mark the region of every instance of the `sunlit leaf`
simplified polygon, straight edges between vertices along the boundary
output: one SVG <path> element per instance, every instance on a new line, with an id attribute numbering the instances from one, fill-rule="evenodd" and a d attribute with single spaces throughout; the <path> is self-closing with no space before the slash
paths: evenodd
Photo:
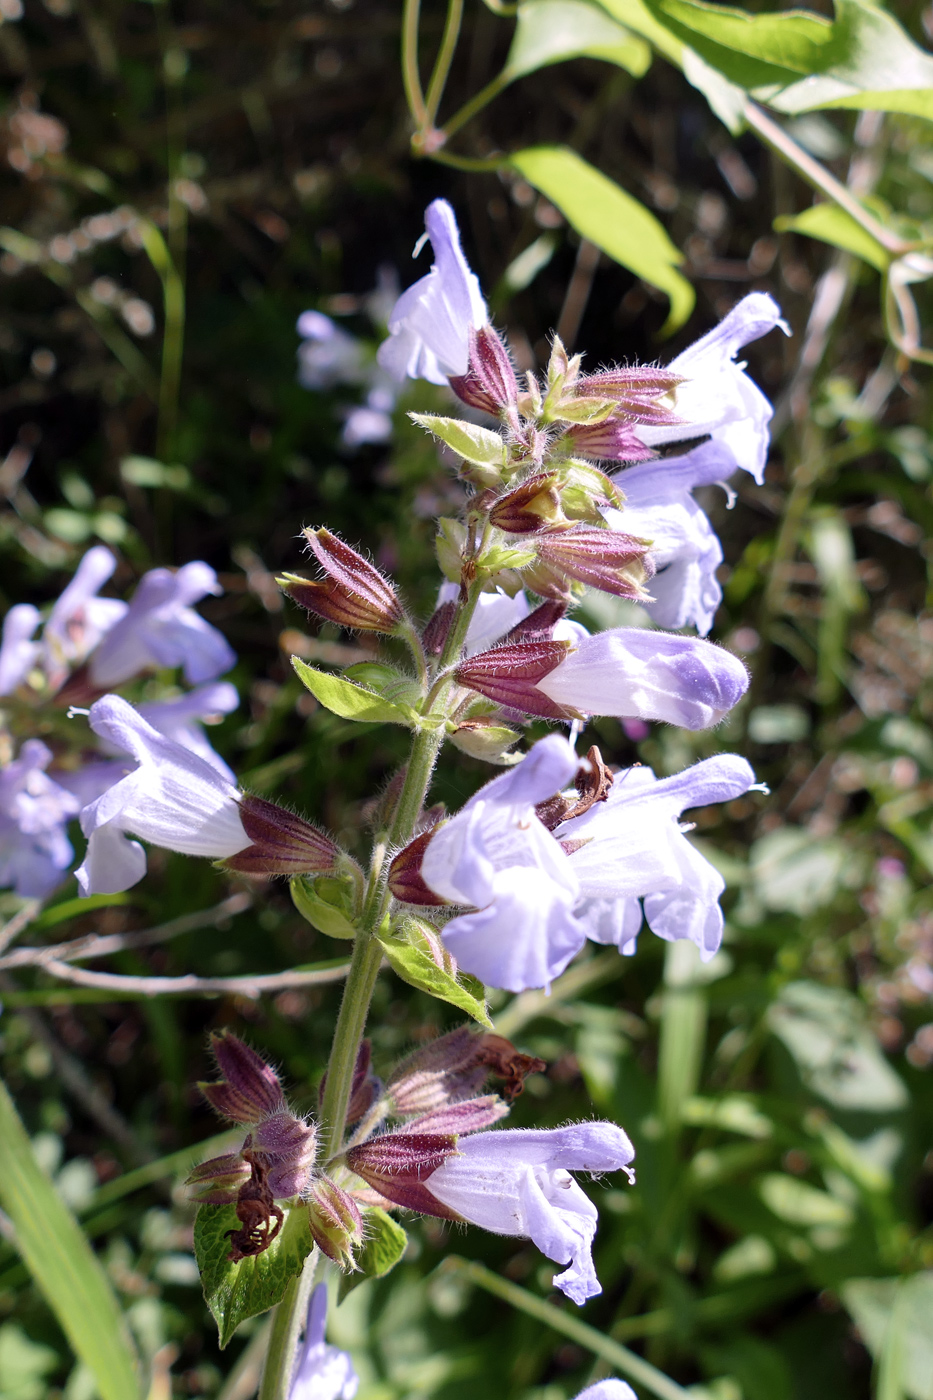
<path id="1" fill-rule="evenodd" d="M 116 1298 L 105 1273 L 75 1219 L 37 1161 L 24 1128 L 5 1086 L 0 1082 L 0 1203 L 14 1225 L 16 1248 L 74 1350 L 93 1375 L 102 1400 L 131 1400 L 139 1394 L 139 1380 L 133 1347 Z"/>
<path id="2" fill-rule="evenodd" d="M 779 232 L 794 232 L 801 233 L 852 253 L 883 273 L 889 265 L 891 258 L 884 248 L 846 212 L 837 206 L 828 202 L 814 205 L 796 215 L 783 215 L 774 220 L 774 228 Z"/>
<path id="3" fill-rule="evenodd" d="M 648 44 L 608 17 L 602 9 L 583 0 L 527 0 L 518 8 L 518 21 L 506 64 L 506 71 L 513 79 L 545 66 L 578 56 L 586 56 L 603 59 L 621 66 L 638 78 L 650 67 L 651 50 Z"/>
<path id="4" fill-rule="evenodd" d="M 324 707 L 343 718 L 366 723 L 393 723 L 406 725 L 410 723 L 409 717 L 401 708 L 370 690 L 340 676 L 311 667 L 296 657 L 292 657 L 292 664 L 301 681 Z"/>
<path id="5" fill-rule="evenodd" d="M 688 318 L 696 298 L 691 284 L 676 270 L 684 256 L 671 241 L 664 227 L 644 205 L 567 147 L 538 146 L 519 151 L 510 157 L 510 163 L 563 213 L 575 230 L 626 268 L 667 294 L 671 304 L 665 331 L 673 331 Z"/>
<path id="6" fill-rule="evenodd" d="M 418 920 L 409 920 L 406 925 L 404 935 L 380 939 L 387 960 L 399 977 L 410 985 L 460 1009 L 482 1025 L 491 1026 L 482 985 L 475 978 L 462 973 L 455 974 L 438 966 L 424 936 L 419 933 Z"/>

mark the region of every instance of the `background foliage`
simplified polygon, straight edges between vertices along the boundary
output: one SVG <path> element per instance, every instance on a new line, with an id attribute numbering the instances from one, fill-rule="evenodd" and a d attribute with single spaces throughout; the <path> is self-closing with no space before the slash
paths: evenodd
<path id="1" fill-rule="evenodd" d="M 726 950 L 705 970 L 645 934 L 632 961 L 592 949 L 561 993 L 494 1003 L 498 1026 L 549 1063 L 517 1106 L 513 1121 L 548 1126 L 588 1112 L 618 1119 L 637 1144 L 637 1189 L 594 1188 L 602 1216 L 596 1259 L 605 1290 L 584 1319 L 712 1400 L 933 1398 L 933 1081 L 933 836 L 933 625 L 926 617 L 933 461 L 928 374 L 887 344 L 878 302 L 884 249 L 816 240 L 811 190 L 748 131 L 729 130 L 679 70 L 633 33 L 608 35 L 608 6 L 584 58 L 537 68 L 528 46 L 561 32 L 560 4 L 514 23 L 471 5 L 451 79 L 451 109 L 508 67 L 513 81 L 470 125 L 461 148 L 479 164 L 493 152 L 565 144 L 652 210 L 686 260 L 675 275 L 696 291 L 696 311 L 663 347 L 664 281 L 602 255 L 565 221 L 566 185 L 542 195 L 540 169 L 459 170 L 412 158 L 398 58 L 400 11 L 386 0 L 335 0 L 307 9 L 291 1 L 24 0 L 3 0 L 0 51 L 6 94 L 2 118 L 0 584 L 3 603 L 52 600 L 95 537 L 120 553 L 119 590 L 151 564 L 205 558 L 220 571 L 226 593 L 203 609 L 236 646 L 242 707 L 211 737 L 253 791 L 281 794 L 352 847 L 367 822 L 367 802 L 402 755 L 398 733 L 339 721 L 298 690 L 282 646 L 326 665 L 358 644 L 329 630 L 297 637 L 305 622 L 276 592 L 272 572 L 297 566 L 299 527 L 324 523 L 372 550 L 426 616 L 433 598 L 433 519 L 459 492 L 403 408 L 437 409 L 444 396 L 419 383 L 399 406 L 393 445 L 346 450 L 339 429 L 359 391 L 309 392 L 295 380 L 296 315 L 317 306 L 375 345 L 370 294 L 381 274 L 411 280 L 410 254 L 428 198 L 445 194 L 460 212 L 470 257 L 524 368 L 541 362 L 554 326 L 596 363 L 674 354 L 752 287 L 774 291 L 795 333 L 750 347 L 754 377 L 777 402 L 776 441 L 764 488 L 743 481 L 733 510 L 714 492 L 709 503 L 727 558 L 717 636 L 746 657 L 756 676 L 750 700 L 714 735 L 593 725 L 607 759 L 672 771 L 720 746 L 747 753 L 773 795 L 697 814 L 697 838 L 729 878 Z M 335 989 L 286 990 L 275 996 L 149 999 L 63 986 L 40 971 L 3 972 L 0 1059 L 39 1160 L 94 1241 L 152 1377 L 151 1395 L 249 1396 L 263 1324 L 247 1325 L 221 1355 L 196 1280 L 189 1208 L 177 1184 L 216 1125 L 191 1085 L 206 1074 L 206 1031 L 229 1024 L 277 1059 L 301 1109 L 313 1108 L 336 1010 Z M 551 1274 L 532 1247 L 424 1221 L 391 1279 L 363 1284 L 335 1312 L 332 1339 L 354 1350 L 366 1400 L 491 1395 L 510 1400 L 563 1400 L 602 1365 L 585 1342 L 560 1333 L 570 1305 L 551 1302 L 552 1327 L 490 1295 L 490 1278 L 451 1259 L 480 1259 L 503 1279 L 547 1298 Z M 28 943 L 147 928 L 204 908 L 204 921 L 167 941 L 94 964 L 126 975 L 271 972 L 340 955 L 342 946 L 312 932 L 277 884 L 256 892 L 196 861 L 152 851 L 149 878 L 128 894 L 78 906 L 68 884 L 29 928 Z M 924 117 L 785 110 L 786 129 L 905 237 L 920 238 L 933 213 L 933 149 Z M 95 1387 L 9 1240 L 0 1244 L 0 1397 L 92 1397 Z M 373 1026 L 376 1067 L 458 1018 L 387 973 L 378 987 Z M 438 796 L 459 804 L 486 770 L 461 756 L 439 773 Z M 421 20 L 425 53 L 435 52 L 445 15 L 430 2 Z M 900 22 L 923 45 L 931 12 L 898 4 Z M 732 86 L 765 81 L 724 61 Z M 166 676 L 139 689 L 166 694 Z"/>

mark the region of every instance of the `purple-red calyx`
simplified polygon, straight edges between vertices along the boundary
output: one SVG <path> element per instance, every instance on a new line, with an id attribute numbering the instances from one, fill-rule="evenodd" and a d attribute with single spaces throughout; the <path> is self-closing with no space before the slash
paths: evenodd
<path id="1" fill-rule="evenodd" d="M 523 1053 L 504 1037 L 492 1032 L 478 1031 L 465 1024 L 414 1051 L 397 1066 L 387 1084 L 387 1094 L 393 1112 L 401 1117 L 429 1114 L 453 1104 L 476 1100 L 490 1075 L 504 1080 L 500 1093 L 510 1103 L 522 1092 L 525 1078 L 546 1068 L 545 1061 Z M 467 1131 L 461 1125 L 457 1132 Z"/>
<path id="2" fill-rule="evenodd" d="M 649 553 L 650 542 L 604 529 L 576 528 L 568 531 L 558 531 L 541 536 L 536 542 L 539 560 L 551 570 L 592 587 L 624 598 L 641 599 L 647 596 L 643 585 L 655 572 Z"/>
<path id="3" fill-rule="evenodd" d="M 559 488 L 560 478 L 558 473 L 534 473 L 499 498 L 489 511 L 489 520 L 493 525 L 507 533 L 520 535 L 539 532 L 547 527 L 551 529 L 570 526 L 563 513 Z"/>
<path id="4" fill-rule="evenodd" d="M 340 854 L 339 848 L 317 828 L 298 816 L 270 801 L 245 793 L 239 800 L 239 816 L 246 834 L 253 844 L 225 859 L 225 867 L 250 876 L 294 875 L 312 873 L 320 874 L 332 872 L 336 867 Z"/>
<path id="5" fill-rule="evenodd" d="M 632 417 L 614 414 L 599 423 L 576 425 L 570 428 L 567 435 L 574 452 L 588 459 L 624 462 L 639 462 L 648 460 L 655 455 L 651 448 L 646 447 L 637 434 Z"/>
<path id="6" fill-rule="evenodd" d="M 567 720 L 577 717 L 576 712 L 555 702 L 538 690 L 537 683 L 557 668 L 567 657 L 571 643 L 544 638 L 505 644 L 467 659 L 454 672 L 457 683 L 474 690 L 506 708 L 549 719 Z"/>
<path id="7" fill-rule="evenodd" d="M 487 324 L 469 330 L 469 364 L 466 374 L 449 378 L 450 386 L 461 400 L 471 406 L 495 416 L 516 405 L 519 393 L 517 382 L 507 349 L 501 338 L 491 326 Z"/>
<path id="8" fill-rule="evenodd" d="M 392 633 L 403 620 L 402 606 L 393 586 L 372 564 L 327 529 L 306 529 L 303 533 L 310 549 L 325 575 L 324 580 L 314 581 L 288 573 L 279 580 L 281 588 L 298 604 L 320 617 L 350 630 Z"/>

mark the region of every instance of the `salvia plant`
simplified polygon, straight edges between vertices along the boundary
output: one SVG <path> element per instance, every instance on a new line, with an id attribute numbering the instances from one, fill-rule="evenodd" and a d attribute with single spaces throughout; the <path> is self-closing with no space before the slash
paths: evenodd
<path id="1" fill-rule="evenodd" d="M 632 727 L 654 720 L 693 731 L 716 727 L 743 696 L 750 679 L 741 659 L 706 639 L 719 601 L 720 544 L 694 492 L 743 471 L 762 480 L 772 408 L 735 357 L 748 342 L 785 327 L 770 295 L 747 295 L 715 329 L 669 363 L 589 369 L 555 337 L 545 374 L 518 376 L 462 251 L 453 209 L 438 199 L 425 214 L 434 265 L 390 309 L 387 336 L 365 382 L 377 388 L 419 378 L 448 388 L 462 406 L 460 415 L 412 414 L 465 486 L 464 510 L 437 523 L 438 605 L 425 623 L 413 616 L 396 584 L 361 551 L 323 525 L 303 530 L 309 568 L 278 580 L 286 595 L 315 618 L 385 640 L 382 654 L 335 672 L 292 661 L 315 701 L 345 720 L 404 726 L 411 734 L 409 758 L 374 801 L 372 851 L 362 864 L 325 832 L 280 804 L 247 792 L 211 747 L 202 724 L 236 707 L 230 646 L 193 606 L 219 586 L 212 570 L 198 561 L 145 574 L 128 604 L 99 594 L 116 562 L 105 546 L 92 548 L 46 619 L 26 603 L 11 608 L 3 624 L 0 688 L 24 740 L 0 777 L 2 881 L 28 900 L 43 899 L 74 864 L 66 826 L 77 816 L 87 844 L 75 873 L 83 896 L 119 895 L 146 875 L 146 843 L 214 861 L 250 879 L 289 878 L 295 906 L 313 928 L 353 946 L 317 1113 L 295 1113 L 276 1070 L 230 1029 L 212 1035 L 217 1077 L 199 1088 L 234 1133 L 228 1150 L 191 1171 L 197 1266 L 224 1345 L 242 1321 L 275 1307 L 261 1392 L 265 1400 L 351 1400 L 358 1383 L 349 1355 L 325 1341 L 327 1273 L 341 1276 L 341 1290 L 389 1271 L 407 1247 L 403 1219 L 413 1213 L 527 1239 L 558 1268 L 553 1285 L 579 1306 L 601 1291 L 592 1256 L 599 1211 L 578 1178 L 613 1173 L 623 1188 L 638 1166 L 623 1124 L 585 1120 L 550 1129 L 509 1128 L 505 1122 L 527 1076 L 545 1067 L 491 1028 L 484 988 L 547 992 L 590 940 L 635 958 L 642 928 L 709 961 L 722 942 L 721 874 L 689 839 L 689 810 L 728 802 L 760 788 L 746 759 L 721 752 L 660 780 L 647 766 L 614 771 L 583 735 L 590 716 L 614 716 Z M 456 1007 L 468 1020 L 392 1065 L 374 1065 L 366 1029 L 375 982 L 386 966 L 411 985 Z M 499 770 L 455 813 L 432 801 L 432 772 L 445 743 Z M 641 605 L 654 624 L 588 632 L 572 615 L 587 588 Z M 155 667 L 179 668 L 189 688 L 174 700 L 132 705 L 118 690 Z M 351 352 L 323 322 L 304 320 L 312 354 L 316 375 Z M 680 1391 L 648 1363 L 626 1352 L 631 1377 L 662 1399 Z M 606 1379 L 583 1392 L 587 1400 L 632 1400 L 627 1382 Z M 55 752 L 27 731 L 39 706 L 55 736 Z M 546 737 L 523 747 L 525 728 L 536 719 L 551 723 Z"/>

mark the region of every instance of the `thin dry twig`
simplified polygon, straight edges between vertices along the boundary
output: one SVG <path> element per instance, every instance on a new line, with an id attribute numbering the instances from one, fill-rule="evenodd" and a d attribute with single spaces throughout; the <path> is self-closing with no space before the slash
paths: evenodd
<path id="1" fill-rule="evenodd" d="M 41 947 L 23 947 L 0 958 L 0 970 L 31 966 L 45 967 L 49 962 L 94 958 L 163 942 L 196 930 L 214 925 L 245 911 L 252 904 L 252 895 L 241 890 L 212 908 L 182 916 L 147 930 L 104 936 L 90 934 L 58 944 Z"/>
<path id="2" fill-rule="evenodd" d="M 7 923 L 0 931 L 0 951 L 7 947 L 37 916 L 42 906 L 42 899 L 30 899 Z M 0 959 L 0 967 L 4 964 Z"/>
<path id="3" fill-rule="evenodd" d="M 346 962 L 333 967 L 305 971 L 293 969 L 282 973 L 213 978 L 188 975 L 173 977 L 152 977 L 101 973 L 79 969 L 57 959 L 43 964 L 43 970 L 56 978 L 74 985 L 118 993 L 150 996 L 197 993 L 202 994 L 234 994 L 256 1000 L 264 993 L 314 985 L 321 985 L 343 980 L 348 974 L 350 963 Z"/>

